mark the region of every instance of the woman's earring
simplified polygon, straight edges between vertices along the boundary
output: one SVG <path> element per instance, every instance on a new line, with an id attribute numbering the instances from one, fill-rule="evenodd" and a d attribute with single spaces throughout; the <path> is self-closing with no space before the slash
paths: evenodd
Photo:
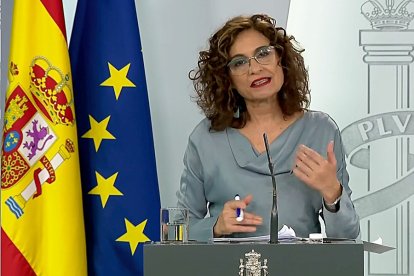
<path id="1" fill-rule="evenodd" d="M 283 96 L 284 100 L 287 100 L 288 96 L 286 91 L 284 89 L 283 92 Z"/>
<path id="2" fill-rule="evenodd" d="M 233 112 L 233 117 L 237 119 L 240 118 L 240 108 L 238 105 L 237 107 L 234 113 Z"/>

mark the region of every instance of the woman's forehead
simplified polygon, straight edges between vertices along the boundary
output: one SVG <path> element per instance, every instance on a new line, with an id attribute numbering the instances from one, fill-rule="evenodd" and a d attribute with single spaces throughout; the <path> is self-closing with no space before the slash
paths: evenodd
<path id="1" fill-rule="evenodd" d="M 243 30 L 235 39 L 234 42 L 230 48 L 229 52 L 230 56 L 241 55 L 249 56 L 254 55 L 257 49 L 262 46 L 269 45 L 270 42 L 268 38 L 258 31 L 253 29 Z"/>

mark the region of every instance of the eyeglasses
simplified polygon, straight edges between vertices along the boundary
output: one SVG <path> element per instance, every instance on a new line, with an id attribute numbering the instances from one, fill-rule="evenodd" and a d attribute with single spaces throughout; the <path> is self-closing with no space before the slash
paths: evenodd
<path id="1" fill-rule="evenodd" d="M 270 64 L 275 61 L 275 57 L 276 53 L 275 48 L 274 46 L 264 46 L 260 48 L 259 48 L 255 55 L 251 57 L 239 56 L 234 57 L 233 59 L 228 62 L 227 66 L 230 70 L 233 75 L 241 75 L 246 74 L 249 70 L 250 64 L 250 60 L 252 59 L 256 60 L 256 62 L 262 65 L 266 65 Z"/>

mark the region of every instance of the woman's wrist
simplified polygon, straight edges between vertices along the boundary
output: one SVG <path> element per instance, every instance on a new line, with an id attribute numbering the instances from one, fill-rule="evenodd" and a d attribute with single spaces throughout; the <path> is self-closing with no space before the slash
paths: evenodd
<path id="1" fill-rule="evenodd" d="M 342 185 L 341 185 L 338 180 L 337 183 L 332 190 L 324 193 L 323 196 L 324 202 L 328 205 L 335 205 L 341 196 L 342 194 Z"/>
<path id="2" fill-rule="evenodd" d="M 213 236 L 214 238 L 218 238 L 223 236 L 224 235 L 220 233 L 217 228 L 219 227 L 217 225 L 218 221 L 219 220 L 217 220 L 213 227 Z"/>

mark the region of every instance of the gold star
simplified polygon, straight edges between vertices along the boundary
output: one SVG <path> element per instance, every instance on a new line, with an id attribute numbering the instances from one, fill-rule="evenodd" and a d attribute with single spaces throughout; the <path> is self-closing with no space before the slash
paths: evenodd
<path id="1" fill-rule="evenodd" d="M 122 69 L 118 70 L 110 63 L 108 61 L 108 65 L 110 73 L 110 77 L 108 77 L 105 81 L 100 84 L 102 86 L 112 86 L 114 90 L 116 98 L 117 101 L 123 87 L 135 87 L 135 84 L 127 78 L 127 75 L 130 67 L 130 63 L 123 67 Z"/>
<path id="2" fill-rule="evenodd" d="M 100 122 L 98 122 L 90 115 L 89 114 L 89 119 L 91 127 L 91 129 L 87 131 L 83 136 L 82 134 L 82 138 L 90 138 L 94 140 L 94 143 L 96 152 L 97 152 L 103 139 L 116 139 L 110 132 L 106 130 L 108 124 L 110 119 L 110 116 L 106 117 L 105 119 Z"/>
<path id="3" fill-rule="evenodd" d="M 113 174 L 113 175 L 106 179 L 97 172 L 95 172 L 97 181 L 97 186 L 88 192 L 88 194 L 97 195 L 99 195 L 101 198 L 102 207 L 104 208 L 106 204 L 109 197 L 110 196 L 117 196 L 124 195 L 114 186 L 118 173 Z"/>
<path id="4" fill-rule="evenodd" d="M 142 243 L 150 240 L 143 232 L 147 222 L 147 219 L 142 222 L 136 226 L 135 226 L 125 218 L 126 232 L 126 233 L 119 237 L 116 241 L 125 242 L 129 242 L 132 255 L 134 255 L 137 246 L 140 242 Z"/>

